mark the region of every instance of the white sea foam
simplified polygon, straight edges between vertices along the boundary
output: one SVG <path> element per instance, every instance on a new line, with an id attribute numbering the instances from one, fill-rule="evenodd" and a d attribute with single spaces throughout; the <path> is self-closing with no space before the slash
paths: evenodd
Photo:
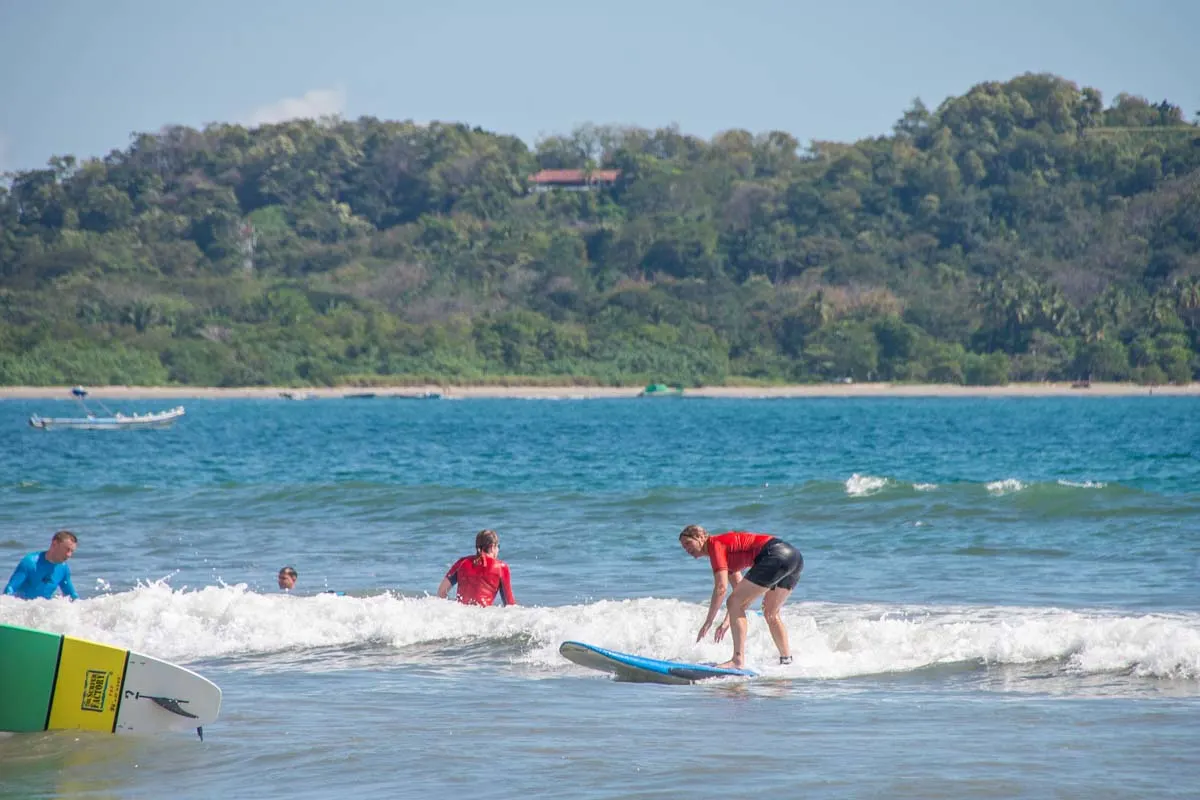
<path id="1" fill-rule="evenodd" d="M 404 597 L 388 594 L 367 597 L 293 596 L 254 593 L 239 585 L 178 591 L 157 583 L 130 591 L 74 602 L 0 598 L 0 621 L 114 644 L 180 663 L 223 657 L 241 657 L 246 668 L 284 668 L 273 655 L 305 648 L 331 648 L 344 651 L 370 645 L 395 650 L 395 660 L 404 661 L 405 648 L 451 646 L 467 641 L 520 643 L 516 661 L 537 672 L 557 674 L 572 667 L 556 651 L 563 640 L 579 640 L 652 657 L 696 661 L 725 660 L 731 642 L 693 641 L 704 612 L 702 605 L 675 600 L 647 598 L 556 607 L 474 608 L 430 597 Z M 828 679 L 913 671 L 937 665 L 964 662 L 1013 665 L 1053 662 L 1055 670 L 1069 674 L 1125 673 L 1147 678 L 1200 680 L 1200 613 L 1138 615 L 1039 608 L 987 607 L 907 607 L 855 604 L 797 603 L 784 608 L 796 662 L 788 667 L 776 667 L 776 652 L 761 616 L 752 617 L 747 653 L 750 664 L 769 675 Z M 339 661 L 315 659 L 304 668 L 334 669 Z"/>
<path id="2" fill-rule="evenodd" d="M 1103 482 L 1087 481 L 1071 481 L 1061 479 L 1057 481 L 1058 485 L 1068 487 L 1079 488 L 1096 489 L 1105 488 L 1107 484 Z"/>
<path id="3" fill-rule="evenodd" d="M 861 476 L 855 473 L 845 483 L 845 490 L 848 495 L 853 496 L 868 496 L 876 493 L 882 490 L 888 483 L 888 478 L 870 476 Z"/>
<path id="4" fill-rule="evenodd" d="M 986 483 L 986 490 L 991 494 L 997 496 L 1001 496 L 1021 491 L 1026 488 L 1026 484 L 1014 478 L 1007 479 Z"/>

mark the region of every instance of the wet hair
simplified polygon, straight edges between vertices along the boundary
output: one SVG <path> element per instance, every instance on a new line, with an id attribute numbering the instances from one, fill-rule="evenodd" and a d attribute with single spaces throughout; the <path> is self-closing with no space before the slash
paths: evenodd
<path id="1" fill-rule="evenodd" d="M 74 543 L 78 544 L 78 539 L 75 533 L 65 529 L 57 531 L 53 536 L 51 541 L 56 542 L 60 542 L 68 540 L 68 539 Z"/>
<path id="2" fill-rule="evenodd" d="M 291 566 L 286 566 L 280 570 L 279 575 L 289 577 L 293 579 L 297 579 L 298 575 L 297 571 Z"/>
<path id="3" fill-rule="evenodd" d="M 483 529 L 476 535 L 475 546 L 478 557 L 498 544 L 498 535 L 494 530 L 488 529 Z"/>
<path id="4" fill-rule="evenodd" d="M 685 527 L 679 534 L 679 539 L 693 539 L 699 541 L 705 539 L 708 535 L 707 531 L 702 526 L 692 524 Z"/>

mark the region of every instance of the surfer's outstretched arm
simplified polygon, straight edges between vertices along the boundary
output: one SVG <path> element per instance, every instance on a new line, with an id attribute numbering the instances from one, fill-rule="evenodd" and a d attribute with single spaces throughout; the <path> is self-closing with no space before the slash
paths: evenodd
<path id="1" fill-rule="evenodd" d="M 15 595 L 23 589 L 26 583 L 33 584 L 33 580 L 36 573 L 36 554 L 32 554 L 22 558 L 13 572 L 4 590 L 5 595 Z"/>
<path id="2" fill-rule="evenodd" d="M 512 586 L 511 572 L 507 564 L 500 562 L 501 566 L 501 570 L 500 595 L 505 606 L 512 606 L 517 604 L 513 593 Z"/>
<path id="3" fill-rule="evenodd" d="M 59 587 L 63 595 L 73 600 L 78 600 L 78 594 L 71 580 L 70 575 L 69 568 L 64 565 L 63 576 Z"/>
<path id="4" fill-rule="evenodd" d="M 713 573 L 714 579 L 714 586 L 706 619 L 698 634 L 697 641 L 702 640 L 707 633 L 721 608 L 724 602 L 729 586 L 728 570 L 721 570 Z"/>
<path id="5" fill-rule="evenodd" d="M 718 625 L 714 635 L 714 640 L 720 643 L 728 631 L 730 626 L 729 614 L 727 612 Z M 736 590 L 737 587 L 743 579 L 742 573 L 738 571 L 731 571 L 729 574 L 732 588 Z"/>

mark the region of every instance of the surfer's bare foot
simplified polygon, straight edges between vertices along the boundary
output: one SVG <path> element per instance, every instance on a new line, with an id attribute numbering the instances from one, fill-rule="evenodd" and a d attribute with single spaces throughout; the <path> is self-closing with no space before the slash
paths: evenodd
<path id="1" fill-rule="evenodd" d="M 715 665 L 716 668 L 723 669 L 744 669 L 744 661 L 736 659 L 731 659 L 731 660 Z"/>

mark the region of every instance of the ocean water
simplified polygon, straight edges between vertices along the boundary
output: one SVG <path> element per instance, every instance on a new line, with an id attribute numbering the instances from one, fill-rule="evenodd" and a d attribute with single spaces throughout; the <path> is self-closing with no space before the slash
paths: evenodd
<path id="1" fill-rule="evenodd" d="M 222 716 L 205 734 L 132 737 L 64 732 L 0 736 L 0 798 L 288 797 L 660 798 L 703 797 L 1070 798 L 1197 797 L 1200 777 L 1200 400 L 1186 397 L 1056 398 L 477 400 L 193 400 L 175 429 L 139 432 L 34 431 L 24 422 L 31 413 L 65 415 L 68 403 L 0 400 L 0 575 L 64 526 L 81 536 L 72 567 L 81 602 L 0 600 L 0 621 L 114 643 L 185 665 L 213 679 L 225 691 Z M 556 650 L 568 638 L 660 658 L 724 661 L 730 643 L 695 642 L 711 586 L 710 571 L 679 548 L 676 533 L 688 523 L 778 534 L 803 550 L 806 570 L 785 611 L 796 663 L 782 668 L 761 618 L 751 619 L 747 658 L 763 677 L 680 687 L 623 683 L 566 662 Z M 519 606 L 472 609 L 431 596 L 450 562 L 473 551 L 474 533 L 485 526 L 498 530 Z M 287 563 L 301 573 L 295 596 L 277 592 L 274 574 Z M 126 410 L 150 410 L 174 403 L 130 402 Z"/>

